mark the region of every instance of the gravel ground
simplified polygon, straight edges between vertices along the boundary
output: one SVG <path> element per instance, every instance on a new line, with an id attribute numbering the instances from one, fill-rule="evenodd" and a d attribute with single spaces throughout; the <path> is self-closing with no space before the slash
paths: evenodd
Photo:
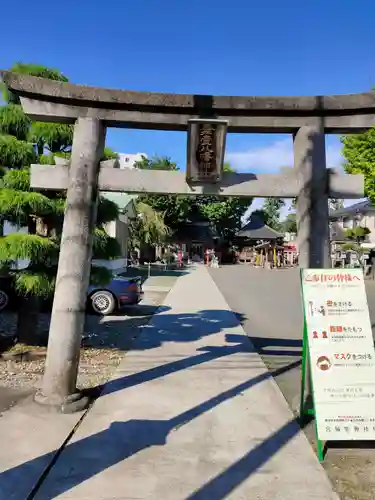
<path id="1" fill-rule="evenodd" d="M 160 304 L 164 301 L 166 293 L 156 292 L 147 292 L 141 304 L 127 309 L 124 313 L 106 317 L 87 315 L 84 335 L 82 345 L 77 387 L 82 388 L 95 387 L 104 383 L 109 380 L 129 348 L 133 338 L 137 336 L 142 326 L 148 323 Z M 41 359 L 30 361 L 0 360 L 0 412 L 5 410 L 24 397 L 40 387 L 44 368 L 46 347 L 39 347 L 35 350 L 41 354 Z M 0 315 L 0 337 L 3 341 L 10 338 L 15 331 L 17 316 L 15 312 L 5 312 Z M 40 314 L 39 331 L 47 335 L 50 319 L 50 314 Z"/>

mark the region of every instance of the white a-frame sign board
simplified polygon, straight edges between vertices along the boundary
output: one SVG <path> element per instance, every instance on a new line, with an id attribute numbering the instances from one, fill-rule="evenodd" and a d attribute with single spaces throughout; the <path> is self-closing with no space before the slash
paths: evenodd
<path id="1" fill-rule="evenodd" d="M 303 269 L 301 273 L 301 279 L 305 322 L 303 354 L 303 388 L 306 368 L 309 364 L 313 391 L 313 408 L 305 409 L 301 406 L 301 413 L 308 413 L 315 416 L 319 458 L 323 458 L 321 441 L 366 440 L 375 440 L 375 352 L 363 273 L 361 269 Z"/>

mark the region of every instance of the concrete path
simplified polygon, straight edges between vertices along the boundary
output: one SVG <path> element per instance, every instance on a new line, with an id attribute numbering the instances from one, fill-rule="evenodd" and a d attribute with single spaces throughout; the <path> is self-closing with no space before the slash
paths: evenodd
<path id="1" fill-rule="evenodd" d="M 28 500 L 30 494 L 37 485 L 38 481 L 50 464 L 58 451 L 82 417 L 82 413 L 70 415 L 60 415 L 53 412 L 49 412 L 32 403 L 32 397 L 28 400 L 1 415 L 0 424 L 0 500 Z"/>
<path id="2" fill-rule="evenodd" d="M 303 318 L 299 269 L 295 268 L 271 271 L 246 265 L 224 266 L 219 269 L 211 269 L 210 273 L 232 310 L 241 312 L 244 316 L 242 324 L 248 336 L 268 368 L 273 371 L 301 360 L 302 352 Z M 301 362 L 294 369 L 283 371 L 276 376 L 278 385 L 292 409 L 298 411 L 301 375 Z M 311 426 L 313 433 L 315 433 L 314 426 Z M 230 285 L 235 282 L 235 287 Z"/>
<path id="3" fill-rule="evenodd" d="M 143 285 L 143 289 L 146 293 L 146 291 L 158 291 L 163 292 L 168 291 L 172 288 L 179 277 L 177 273 L 174 275 L 165 275 L 167 276 L 160 275 L 147 277 Z"/>
<path id="4" fill-rule="evenodd" d="M 338 499 L 304 435 L 299 429 L 281 393 L 258 355 L 254 351 L 241 326 L 206 270 L 200 268 L 192 273 L 180 278 L 166 299 L 166 309 L 156 315 L 137 341 L 134 350 L 126 356 L 114 380 L 107 384 L 104 395 L 97 401 L 57 461 L 36 496 L 36 500 L 66 499 L 147 500 L 218 500 L 222 499 L 245 500 L 287 500 Z"/>
<path id="5" fill-rule="evenodd" d="M 58 414 L 38 405 L 33 402 L 34 389 L 11 388 L 0 386 L 0 500 L 26 500 L 37 485 L 40 479 L 51 464 L 75 427 L 84 416 L 83 412 L 70 415 Z M 121 314 L 101 318 L 91 315 L 87 317 L 85 330 L 98 337 L 106 339 L 107 346 L 109 337 L 121 334 L 121 341 L 116 339 L 117 345 L 122 344 L 124 349 L 131 344 L 133 338 L 136 334 L 140 324 L 147 324 L 156 308 L 156 304 L 160 304 L 167 294 L 163 292 L 146 292 L 144 299 L 139 306 L 128 308 L 125 315 Z M 79 376 L 80 383 L 84 382 L 84 377 L 89 379 L 91 384 L 102 383 L 108 373 L 113 371 L 113 367 L 110 363 L 95 376 L 93 372 Z M 4 367 L 7 373 L 11 376 L 10 367 Z M 33 369 L 24 365 L 26 373 Z M 85 363 L 81 360 L 81 369 Z M 18 373 L 13 373 L 16 380 Z M 20 370 L 22 374 L 22 364 Z"/>

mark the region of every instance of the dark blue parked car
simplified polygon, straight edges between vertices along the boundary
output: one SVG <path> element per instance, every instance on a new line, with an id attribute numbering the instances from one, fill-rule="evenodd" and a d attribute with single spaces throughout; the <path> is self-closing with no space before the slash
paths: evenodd
<path id="1" fill-rule="evenodd" d="M 93 285 L 89 286 L 87 294 L 87 306 L 94 312 L 101 315 L 109 315 L 121 309 L 125 306 L 138 304 L 143 299 L 142 280 L 140 277 L 128 278 L 118 276 L 114 276 L 112 280 L 105 286 Z M 12 285 L 12 278 L 8 276 L 0 278 L 0 312 L 5 309 L 10 305 L 17 307 L 17 298 Z"/>
<path id="2" fill-rule="evenodd" d="M 88 305 L 95 313 L 103 315 L 111 315 L 114 311 L 122 309 L 124 306 L 137 304 L 143 299 L 142 281 L 140 277 L 128 278 L 116 276 L 106 286 L 90 285 L 88 292 Z"/>

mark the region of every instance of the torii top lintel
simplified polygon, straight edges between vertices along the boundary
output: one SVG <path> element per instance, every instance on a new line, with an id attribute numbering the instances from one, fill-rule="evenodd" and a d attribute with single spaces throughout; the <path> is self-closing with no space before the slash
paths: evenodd
<path id="1" fill-rule="evenodd" d="M 343 95 L 283 97 L 245 96 L 221 96 L 157 93 L 118 90 L 78 85 L 4 71 L 0 71 L 0 75 L 9 90 L 20 96 L 24 110 L 34 120 L 72 123 L 80 116 L 96 117 L 102 120 L 109 126 L 118 127 L 186 131 L 188 120 L 196 118 L 211 118 L 227 120 L 229 132 L 278 133 L 295 133 L 302 125 L 315 125 L 317 120 L 322 120 L 326 133 L 351 133 L 362 132 L 375 124 L 375 92 Z"/>

